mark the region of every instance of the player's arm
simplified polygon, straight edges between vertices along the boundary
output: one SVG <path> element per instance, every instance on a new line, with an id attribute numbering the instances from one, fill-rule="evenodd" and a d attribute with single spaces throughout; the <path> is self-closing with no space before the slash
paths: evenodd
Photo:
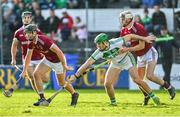
<path id="1" fill-rule="evenodd" d="M 133 47 L 129 47 L 129 51 L 137 51 L 141 50 L 145 48 L 145 42 L 140 40 L 138 45 L 137 45 Z"/>
<path id="2" fill-rule="evenodd" d="M 27 53 L 25 57 L 24 66 L 23 70 L 21 74 L 21 77 L 25 78 L 27 74 L 27 70 L 29 66 L 31 59 L 33 51 L 33 49 L 28 49 Z"/>
<path id="3" fill-rule="evenodd" d="M 14 65 L 16 64 L 16 59 L 17 49 L 19 42 L 17 38 L 14 38 L 11 46 L 11 64 Z"/>
<path id="4" fill-rule="evenodd" d="M 87 58 L 89 59 L 79 68 L 75 74 L 74 74 L 76 78 L 80 77 L 92 64 L 96 61 L 94 59 L 90 57 L 91 58 Z"/>
<path id="5" fill-rule="evenodd" d="M 81 66 L 80 67 L 75 74 L 68 77 L 68 81 L 72 83 L 73 82 L 78 78 L 84 73 L 85 73 L 85 71 L 96 61 L 91 57 Z"/>
<path id="6" fill-rule="evenodd" d="M 66 70 L 70 70 L 67 68 L 67 65 L 65 57 L 63 53 L 57 46 L 58 45 L 52 44 L 50 48 L 50 50 L 57 54 L 57 55 L 63 66 Z"/>
<path id="7" fill-rule="evenodd" d="M 125 43 L 126 42 L 132 40 L 139 40 L 144 41 L 148 43 L 152 43 L 152 40 L 153 42 L 156 38 L 156 37 L 152 35 L 150 36 L 146 36 L 146 37 L 133 34 L 128 34 L 128 35 L 121 37 L 124 38 Z"/>
<path id="8" fill-rule="evenodd" d="M 121 52 L 125 52 L 130 51 L 131 52 L 132 51 L 136 51 L 144 49 L 145 45 L 145 42 L 149 43 L 153 43 L 151 42 L 156 39 L 156 37 L 152 35 L 150 36 L 148 36 L 146 37 L 133 34 L 128 34 L 130 35 L 123 36 L 125 42 L 132 40 L 139 40 L 139 44 L 133 47 L 127 47 L 129 48 L 125 47 L 121 50 Z"/>

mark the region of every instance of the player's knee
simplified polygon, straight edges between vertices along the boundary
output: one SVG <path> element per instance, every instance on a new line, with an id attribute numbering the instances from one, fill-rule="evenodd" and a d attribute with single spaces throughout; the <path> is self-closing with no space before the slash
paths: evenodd
<path id="1" fill-rule="evenodd" d="M 111 87 L 111 83 L 110 82 L 106 82 L 105 81 L 104 86 L 107 88 Z"/>
<path id="2" fill-rule="evenodd" d="M 66 82 L 64 81 L 58 81 L 58 82 L 60 86 L 64 86 Z"/>
<path id="3" fill-rule="evenodd" d="M 44 78 L 42 79 L 43 83 L 48 83 L 49 79 Z"/>
<path id="4" fill-rule="evenodd" d="M 38 79 L 40 75 L 37 71 L 34 71 L 33 74 L 34 79 Z"/>
<path id="5" fill-rule="evenodd" d="M 31 80 L 33 80 L 33 74 L 30 74 L 28 75 Z"/>
<path id="6" fill-rule="evenodd" d="M 133 79 L 134 83 L 137 83 L 135 84 L 140 85 L 141 84 L 141 80 L 137 78 L 135 78 Z"/>
<path id="7" fill-rule="evenodd" d="M 151 80 L 153 78 L 153 74 L 151 73 L 147 73 L 146 76 L 147 79 Z"/>

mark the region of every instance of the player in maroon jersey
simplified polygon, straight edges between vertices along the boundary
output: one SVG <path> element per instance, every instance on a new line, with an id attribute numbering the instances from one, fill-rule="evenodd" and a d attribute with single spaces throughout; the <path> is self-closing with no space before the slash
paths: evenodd
<path id="1" fill-rule="evenodd" d="M 32 13 L 28 11 L 26 11 L 22 13 L 22 20 L 23 26 L 16 31 L 14 35 L 13 41 L 11 47 L 11 58 L 12 56 L 11 64 L 14 65 L 16 64 L 16 57 L 17 49 L 18 45 L 21 45 L 22 58 L 22 62 L 24 63 L 24 59 L 26 55 L 27 51 L 27 50 L 28 41 L 23 34 L 24 28 L 24 27 L 32 22 Z M 32 55 L 31 61 L 27 71 L 28 71 L 29 78 L 32 88 L 36 91 L 35 85 L 32 74 L 36 66 L 40 61 L 43 57 L 44 56 L 36 51 L 34 51 Z M 45 75 L 43 76 L 45 77 L 43 82 L 48 82 L 49 78 Z M 43 34 L 38 28 L 38 34 Z"/>
<path id="2" fill-rule="evenodd" d="M 171 99 L 173 99 L 175 96 L 175 89 L 174 87 L 163 80 L 159 78 L 154 74 L 154 70 L 157 63 L 158 55 L 157 51 L 156 50 L 152 45 L 151 43 L 147 43 L 143 41 L 138 41 L 134 40 L 129 43 L 131 43 L 131 47 L 124 47 L 121 51 L 121 52 L 125 52 L 129 51 L 134 53 L 137 57 L 138 72 L 140 76 L 141 79 L 143 79 L 146 73 L 146 78 L 155 83 L 158 84 L 166 89 L 169 93 Z M 121 13 L 119 19 L 122 26 L 122 30 L 120 32 L 120 36 L 124 36 L 128 34 L 136 34 L 142 36 L 147 36 L 148 34 L 143 25 L 140 24 L 133 21 L 133 17 L 132 13 L 128 11 L 125 11 Z M 144 100 L 143 105 L 147 105 L 148 104 L 149 96 L 140 88 L 143 93 L 145 97 Z"/>
<path id="3" fill-rule="evenodd" d="M 33 51 L 37 51 L 39 53 L 43 54 L 44 56 L 43 60 L 39 63 L 35 70 L 33 74 L 35 82 L 40 99 L 39 98 L 38 102 L 34 103 L 35 106 L 48 106 L 49 104 L 47 100 L 45 99 L 43 89 L 43 85 L 42 87 L 43 82 L 42 81 L 44 77 L 41 76 L 52 69 L 53 70 L 56 72 L 56 76 L 58 81 L 61 86 L 65 87 L 66 90 L 72 94 L 72 100 L 70 105 L 73 106 L 75 106 L 77 102 L 79 94 L 75 92 L 75 91 L 71 84 L 66 82 L 65 80 L 66 70 L 72 70 L 72 68 L 68 66 L 67 65 L 65 57 L 63 53 L 53 41 L 46 36 L 44 35 L 38 35 L 37 32 L 37 26 L 34 24 L 30 24 L 26 26 L 24 32 L 25 37 L 29 40 L 30 43 L 28 45 L 28 51 L 26 57 L 25 56 L 24 68 L 22 73 L 21 76 L 24 77 L 27 75 L 26 71 L 27 71 L 31 58 Z"/>

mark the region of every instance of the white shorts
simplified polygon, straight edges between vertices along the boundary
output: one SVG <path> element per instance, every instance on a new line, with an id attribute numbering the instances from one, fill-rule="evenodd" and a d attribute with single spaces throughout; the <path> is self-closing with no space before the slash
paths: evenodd
<path id="1" fill-rule="evenodd" d="M 57 73 L 55 74 L 62 74 L 63 72 L 63 67 L 61 63 L 62 62 L 56 63 L 54 63 L 48 60 L 44 57 L 42 61 L 41 62 L 48 66 L 53 70 Z"/>
<path id="2" fill-rule="evenodd" d="M 38 65 L 41 61 L 42 60 L 31 60 L 29 66 L 34 66 Z"/>
<path id="3" fill-rule="evenodd" d="M 145 67 L 148 63 L 152 61 L 156 61 L 157 63 L 158 55 L 158 54 L 155 48 L 153 47 L 151 47 L 147 53 L 141 56 L 138 56 L 137 59 L 137 63 L 138 67 Z"/>
<path id="4" fill-rule="evenodd" d="M 132 67 L 136 65 L 136 62 L 132 54 L 131 53 L 127 53 L 123 59 L 122 59 L 118 62 L 111 62 L 110 66 L 108 67 L 111 67 L 123 70 L 128 70 Z"/>
<path id="5" fill-rule="evenodd" d="M 40 60 L 31 60 L 29 66 L 32 67 L 36 66 L 42 61 Z M 24 58 L 23 60 L 23 65 L 24 63 Z"/>

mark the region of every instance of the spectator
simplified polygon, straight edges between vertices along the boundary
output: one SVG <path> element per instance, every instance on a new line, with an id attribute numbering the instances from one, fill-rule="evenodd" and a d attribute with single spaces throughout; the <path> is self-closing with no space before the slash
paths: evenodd
<path id="1" fill-rule="evenodd" d="M 62 23 L 64 18 L 67 18 L 68 20 L 68 26 L 71 30 L 73 26 L 73 21 L 72 17 L 68 14 L 67 9 L 62 9 L 62 15 L 63 15 L 61 19 L 60 18 L 61 25 Z M 61 26 L 60 25 L 60 27 L 61 27 Z"/>
<path id="2" fill-rule="evenodd" d="M 9 27 L 9 23 L 6 21 L 8 20 L 3 17 L 2 24 L 2 29 L 3 33 L 2 34 L 4 42 L 5 41 L 9 40 L 11 37 L 13 33 L 12 32 Z"/>
<path id="3" fill-rule="evenodd" d="M 152 19 L 148 16 L 149 12 L 147 8 L 145 8 L 144 11 L 144 17 L 142 18 L 142 22 L 145 28 L 148 32 L 148 33 L 152 33 L 153 31 Z"/>
<path id="4" fill-rule="evenodd" d="M 143 6 L 149 8 L 151 8 L 156 5 L 161 6 L 163 5 L 163 0 L 143 0 Z"/>
<path id="5" fill-rule="evenodd" d="M 69 20 L 66 18 L 64 18 L 62 22 L 62 25 L 60 33 L 61 31 L 61 37 L 63 41 L 69 40 L 69 39 L 71 35 L 71 30 L 68 25 Z"/>
<path id="6" fill-rule="evenodd" d="M 143 23 L 141 19 L 140 15 L 135 15 L 134 20 L 134 21 L 143 25 Z"/>
<path id="7" fill-rule="evenodd" d="M 96 8 L 97 4 L 97 0 L 88 0 L 89 6 L 89 8 Z"/>
<path id="8" fill-rule="evenodd" d="M 160 6 L 156 5 L 157 6 L 154 6 L 155 11 L 152 16 L 152 22 L 154 29 L 154 34 L 156 35 L 160 35 L 160 27 L 163 26 L 167 27 L 166 17 L 165 16 L 164 11 L 163 13 L 160 9 Z"/>
<path id="9" fill-rule="evenodd" d="M 133 8 L 140 8 L 141 4 L 141 0 L 130 0 L 130 7 Z"/>
<path id="10" fill-rule="evenodd" d="M 46 27 L 47 25 L 46 30 L 45 32 L 48 33 L 52 34 L 53 33 L 57 33 L 58 26 L 60 21 L 58 17 L 55 15 L 55 11 L 52 9 L 49 10 L 50 16 L 51 17 L 48 17 L 46 21 Z"/>
<path id="11" fill-rule="evenodd" d="M 39 28 L 42 32 L 45 32 L 45 28 L 43 27 L 47 24 L 45 24 L 45 20 L 41 13 L 41 10 L 40 9 L 36 9 L 35 12 L 34 20 L 35 24 L 37 24 Z"/>
<path id="12" fill-rule="evenodd" d="M 180 8 L 180 0 L 178 0 L 177 4 L 177 8 Z"/>
<path id="13" fill-rule="evenodd" d="M 165 26 L 161 26 L 161 33 L 160 37 L 156 39 L 156 45 L 160 50 L 160 57 L 162 61 L 162 66 L 165 74 L 163 78 L 163 80 L 168 82 L 170 85 L 170 79 L 171 69 L 173 61 L 173 53 L 172 55 L 173 50 L 172 48 L 173 46 L 177 48 L 177 50 L 178 48 L 180 53 L 180 45 L 175 41 L 173 36 L 170 35 L 166 27 Z"/>
<path id="14" fill-rule="evenodd" d="M 68 8 L 72 9 L 73 8 L 78 8 L 78 0 L 68 0 Z"/>
<path id="15" fill-rule="evenodd" d="M 11 1 L 10 3 L 8 0 L 3 0 L 1 1 L 2 7 L 2 16 L 6 19 L 7 19 L 12 15 L 12 11 L 14 6 Z"/>
<path id="16" fill-rule="evenodd" d="M 67 8 L 67 0 L 56 0 L 55 3 L 57 8 Z"/>
<path id="17" fill-rule="evenodd" d="M 173 4 L 174 6 L 174 8 L 177 8 L 178 0 L 164 0 L 164 6 L 167 8 L 173 8 Z M 173 2 L 174 2 L 175 3 L 173 3 Z"/>
<path id="18" fill-rule="evenodd" d="M 34 16 L 35 13 L 33 7 L 31 3 L 25 3 L 25 11 L 31 11 Z"/>
<path id="19" fill-rule="evenodd" d="M 97 0 L 97 8 L 107 8 L 109 3 L 109 0 Z"/>
<path id="20" fill-rule="evenodd" d="M 18 19 L 21 19 L 21 15 L 25 8 L 24 3 L 23 2 L 19 2 L 15 4 L 13 11 L 17 16 Z M 21 25 L 22 25 L 22 24 L 21 23 Z"/>
<path id="21" fill-rule="evenodd" d="M 80 17 L 76 17 L 74 26 L 75 34 L 80 41 L 81 43 L 85 41 L 87 38 L 87 32 L 86 25 L 83 23 L 82 22 Z"/>
<path id="22" fill-rule="evenodd" d="M 83 0 L 78 0 L 78 8 L 85 8 L 85 4 L 87 4 L 85 2 L 87 1 Z M 94 1 L 95 1 L 96 0 L 94 0 Z"/>
<path id="23" fill-rule="evenodd" d="M 175 27 L 176 31 L 180 32 L 180 11 L 177 11 L 175 14 Z"/>
<path id="24" fill-rule="evenodd" d="M 57 0 L 39 0 L 39 4 L 41 9 L 50 9 L 48 8 L 52 9 L 55 9 L 56 7 L 56 2 L 55 1 Z"/>
<path id="25" fill-rule="evenodd" d="M 35 12 L 36 9 L 40 9 L 38 2 L 34 1 L 32 3 L 32 7 Z"/>

